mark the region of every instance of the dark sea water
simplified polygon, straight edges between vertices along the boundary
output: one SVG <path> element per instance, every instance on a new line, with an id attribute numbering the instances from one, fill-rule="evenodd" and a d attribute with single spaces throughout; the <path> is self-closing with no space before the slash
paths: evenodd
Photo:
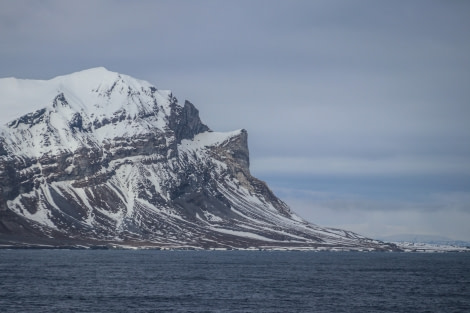
<path id="1" fill-rule="evenodd" d="M 312 252 L 210 251 L 154 251 L 84 250 L 0 250 L 0 312 L 408 312 L 470 312 L 470 253 L 429 254 L 396 253 Z"/>

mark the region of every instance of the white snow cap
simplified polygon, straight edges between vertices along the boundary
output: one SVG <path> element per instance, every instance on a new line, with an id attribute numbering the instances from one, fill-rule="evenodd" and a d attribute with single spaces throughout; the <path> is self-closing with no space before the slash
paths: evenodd
<path id="1" fill-rule="evenodd" d="M 31 112 L 50 106 L 57 95 L 63 93 L 68 102 L 77 112 L 82 111 L 96 115 L 108 116 L 117 111 L 128 102 L 129 95 L 140 93 L 145 89 L 153 87 L 150 83 L 125 75 L 110 71 L 103 67 L 97 67 L 62 76 L 58 76 L 49 80 L 35 80 L 11 78 L 0 78 L 0 109 L 2 113 L 0 117 L 0 124 L 4 124 Z M 166 100 L 171 92 L 158 90 L 158 96 Z M 103 106 L 103 97 L 108 97 L 108 101 Z M 128 112 L 131 114 L 136 112 Z"/>
<path id="2" fill-rule="evenodd" d="M 9 147 L 17 153 L 37 157 L 45 153 L 55 153 L 63 150 L 74 151 L 79 147 L 91 144 L 99 145 L 105 141 L 112 138 L 152 133 L 159 130 L 164 131 L 167 126 L 170 112 L 171 92 L 158 90 L 149 83 L 129 76 L 109 71 L 103 67 L 99 67 L 61 76 L 48 80 L 31 80 L 11 78 L 0 79 L 0 133 Z M 86 132 L 77 132 L 71 129 L 71 125 L 88 128 Z M 28 114 L 26 121 L 37 121 L 34 125 L 19 118 Z M 42 122 L 43 114 L 47 117 L 47 123 Z M 44 111 L 35 114 L 39 109 Z"/>

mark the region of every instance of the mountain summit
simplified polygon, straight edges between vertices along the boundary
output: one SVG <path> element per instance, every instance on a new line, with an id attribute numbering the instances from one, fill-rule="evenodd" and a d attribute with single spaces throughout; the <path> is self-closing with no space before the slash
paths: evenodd
<path id="1" fill-rule="evenodd" d="M 226 133 L 214 132 L 200 120 L 198 110 L 188 100 L 181 106 L 170 91 L 159 90 L 147 82 L 101 68 L 95 68 L 43 81 L 8 78 L 0 79 L 0 106 L 4 114 L 0 131 L 0 244 L 10 246 L 94 246 L 99 245 L 170 248 L 294 248 L 320 249 L 391 250 L 395 247 L 347 231 L 316 226 L 295 215 L 286 204 L 277 198 L 264 183 L 250 175 L 247 133 L 244 129 Z"/>

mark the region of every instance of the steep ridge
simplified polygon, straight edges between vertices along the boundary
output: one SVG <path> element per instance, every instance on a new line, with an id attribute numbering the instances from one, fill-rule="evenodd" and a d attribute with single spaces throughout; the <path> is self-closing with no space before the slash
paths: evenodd
<path id="1" fill-rule="evenodd" d="M 171 92 L 159 90 L 147 82 L 100 68 L 96 68 L 44 81 L 22 80 L 11 78 L 0 79 L 0 98 L 2 110 L 7 113 L 0 129 L 0 245 L 25 245 L 80 246 L 108 245 L 169 248 L 292 248 L 319 249 L 392 250 L 397 248 L 344 230 L 319 227 L 300 218 L 272 193 L 265 183 L 251 176 L 249 169 L 249 154 L 247 142 L 247 133 L 244 129 L 226 133 L 213 132 L 201 122 L 198 111 L 188 100 L 181 106 Z"/>

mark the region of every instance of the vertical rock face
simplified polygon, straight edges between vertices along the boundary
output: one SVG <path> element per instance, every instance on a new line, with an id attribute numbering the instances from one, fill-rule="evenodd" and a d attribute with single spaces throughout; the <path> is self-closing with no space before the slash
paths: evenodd
<path id="1" fill-rule="evenodd" d="M 192 139 L 196 134 L 204 132 L 209 130 L 209 128 L 201 122 L 198 111 L 191 102 L 186 101 L 183 107 L 178 106 L 176 102 L 172 102 L 171 106 L 172 108 L 172 114 L 169 121 L 169 127 L 174 130 L 175 137 L 178 143 L 185 139 Z"/>
<path id="2" fill-rule="evenodd" d="M 17 107 L 16 118 L 5 121 L 0 131 L 0 245 L 100 245 L 104 244 L 137 246 L 209 248 L 276 248 L 283 247 L 328 249 L 333 248 L 386 250 L 395 248 L 347 231 L 319 227 L 302 220 L 271 192 L 265 183 L 251 176 L 249 169 L 249 155 L 246 130 L 224 133 L 213 132 L 200 121 L 198 110 L 187 100 L 182 107 L 171 92 L 158 90 L 148 83 L 101 68 L 96 68 L 44 81 L 19 80 L 10 78 L 0 79 L 0 95 L 4 108 Z"/>

